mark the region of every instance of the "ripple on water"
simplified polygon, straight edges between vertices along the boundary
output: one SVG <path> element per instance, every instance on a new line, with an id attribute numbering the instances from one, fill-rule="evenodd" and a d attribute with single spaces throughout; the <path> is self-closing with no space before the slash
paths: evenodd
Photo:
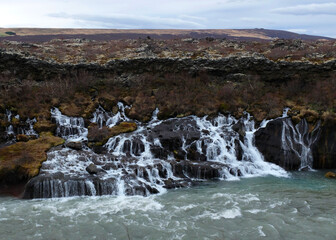
<path id="1" fill-rule="evenodd" d="M 146 197 L 135 196 L 131 197 L 81 197 L 24 201 L 8 198 L 0 198 L 0 239 L 29 239 L 127 239 L 127 234 L 133 239 L 259 239 L 263 237 L 270 239 L 336 239 L 334 227 L 336 220 L 336 210 L 333 203 L 336 198 L 336 182 L 327 182 L 316 173 L 299 173 L 292 179 L 280 179 L 273 177 L 267 178 L 243 179 L 238 182 L 222 182 L 210 183 L 187 189 L 172 190 L 163 195 Z M 305 174 L 310 174 L 308 179 Z M 17 230 L 20 225 L 20 231 Z"/>

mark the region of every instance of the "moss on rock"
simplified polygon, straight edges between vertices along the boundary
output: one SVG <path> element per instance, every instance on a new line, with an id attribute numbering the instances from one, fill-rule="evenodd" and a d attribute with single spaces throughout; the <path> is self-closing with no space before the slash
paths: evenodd
<path id="1" fill-rule="evenodd" d="M 38 133 L 45 132 L 55 132 L 56 128 L 56 124 L 55 124 L 48 120 L 39 120 L 34 124 L 34 128 Z"/>
<path id="2" fill-rule="evenodd" d="M 41 166 L 43 161 L 47 160 L 47 155 L 46 153 L 50 148 L 64 143 L 64 140 L 61 138 L 53 136 L 52 134 L 47 132 L 43 132 L 38 139 L 25 142 L 19 142 L 9 146 L 0 149 L 0 182 L 10 183 L 14 183 L 19 182 L 23 180 L 27 180 L 37 175 Z"/>
<path id="3" fill-rule="evenodd" d="M 92 124 L 89 126 L 88 133 L 88 139 L 90 143 L 89 146 L 101 146 L 105 144 L 108 140 L 110 138 L 117 135 L 124 133 L 132 132 L 136 130 L 138 128 L 137 127 L 136 123 L 132 122 L 121 122 L 121 123 L 111 128 L 107 128 L 106 126 L 99 128 L 97 124 Z"/>

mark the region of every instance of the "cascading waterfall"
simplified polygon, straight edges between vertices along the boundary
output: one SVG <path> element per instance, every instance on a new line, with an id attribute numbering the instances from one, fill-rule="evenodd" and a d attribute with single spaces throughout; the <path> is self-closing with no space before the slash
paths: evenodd
<path id="1" fill-rule="evenodd" d="M 220 162 L 229 165 L 222 170 L 221 178 L 228 179 L 237 179 L 238 176 L 242 176 L 246 177 L 267 175 L 282 176 L 286 176 L 287 174 L 283 169 L 276 165 L 264 161 L 264 159 L 262 155 L 254 145 L 254 134 L 256 130 L 254 126 L 254 122 L 248 113 L 245 116 L 239 120 L 245 133 L 244 141 L 239 140 L 239 134 L 231 128 L 233 125 L 238 123 L 238 120 L 231 116 L 226 116 L 220 115 L 211 121 L 206 120 L 206 117 L 199 119 L 195 117 L 202 133 L 201 139 L 197 141 L 198 150 L 201 154 L 202 150 L 200 146 L 205 145 L 206 149 L 206 154 L 208 161 Z M 238 155 L 236 144 L 238 141 L 243 153 L 240 160 Z M 209 131 L 208 135 L 204 134 L 205 131 Z"/>
<path id="2" fill-rule="evenodd" d="M 106 126 L 110 128 L 114 126 L 119 122 L 123 121 L 127 121 L 131 120 L 127 118 L 125 113 L 125 109 L 130 108 L 129 106 L 124 106 L 123 103 L 119 102 L 118 101 L 117 107 L 118 105 L 119 111 L 114 115 L 106 111 L 100 106 L 99 106 L 93 114 L 93 117 L 90 122 L 97 123 L 100 128 L 101 128 L 104 126 Z"/>
<path id="3" fill-rule="evenodd" d="M 33 136 L 38 137 L 38 135 L 36 131 L 35 131 L 33 127 L 36 122 L 37 122 L 36 118 L 31 119 L 29 118 L 24 122 L 26 123 L 26 127 L 22 127 L 18 128 L 18 134 L 23 134 L 29 136 Z M 16 115 L 17 119 L 19 119 L 19 115 Z"/>
<path id="4" fill-rule="evenodd" d="M 106 152 L 99 155 L 86 146 L 81 150 L 76 150 L 65 147 L 61 149 L 55 149 L 49 152 L 47 161 L 43 163 L 39 175 L 28 182 L 25 198 L 39 198 L 90 195 L 149 195 L 153 193 L 163 193 L 168 188 L 182 187 L 190 185 L 197 181 L 203 181 L 207 179 L 239 179 L 239 177 L 246 177 L 266 175 L 287 176 L 286 172 L 278 166 L 264 161 L 263 157 L 254 144 L 253 134 L 256 130 L 252 119 L 248 114 L 243 118 L 238 120 L 231 116 L 220 115 L 214 118 L 205 117 L 201 118 L 194 116 L 164 120 L 158 120 L 157 115 L 159 110 L 157 108 L 153 113 L 152 120 L 146 124 L 135 121 L 138 127 L 134 132 L 121 134 L 110 138 L 104 146 Z M 57 125 L 57 135 L 67 140 L 87 141 L 88 130 L 85 126 L 83 118 L 69 117 L 64 115 L 55 107 L 51 113 Z M 124 114 L 125 107 L 122 103 L 118 103 L 119 111 L 115 114 L 105 111 L 100 105 L 94 113 L 91 122 L 97 123 L 100 128 L 104 126 L 111 127 L 123 121 L 132 121 Z M 94 167 L 94 173 L 89 173 L 89 167 Z M 241 129 L 237 132 L 233 127 L 237 125 Z"/>
<path id="5" fill-rule="evenodd" d="M 285 158 L 289 161 L 289 153 L 293 153 L 301 160 L 301 164 L 299 170 L 312 170 L 313 161 L 313 157 L 311 148 L 318 138 L 320 133 L 320 123 L 318 122 L 313 131 L 309 133 L 309 127 L 307 121 L 303 118 L 295 127 L 290 118 L 287 117 L 287 115 L 284 115 L 281 140 L 282 142 L 282 149 L 284 152 Z"/>
<path id="6" fill-rule="evenodd" d="M 7 127 L 6 128 L 6 134 L 8 138 L 13 137 L 14 139 L 16 135 L 19 134 L 23 134 L 29 136 L 33 136 L 37 138 L 38 136 L 37 132 L 35 131 L 33 127 L 36 122 L 37 122 L 36 118 L 30 119 L 29 117 L 24 123 L 20 123 L 20 126 L 15 128 L 14 127 L 12 123 L 14 117 L 17 121 L 20 121 L 20 117 L 17 113 L 12 119 L 13 113 L 9 110 L 7 108 L 6 112 L 5 117 L 8 123 L 10 123 L 11 124 Z"/>
<path id="7" fill-rule="evenodd" d="M 52 119 L 54 119 L 57 125 L 56 134 L 58 136 L 63 138 L 67 140 L 78 141 L 82 141 L 87 140 L 88 129 L 86 128 L 84 123 L 84 119 L 80 117 L 69 117 L 65 115 L 62 114 L 58 108 L 55 108 L 51 109 L 51 115 Z"/>

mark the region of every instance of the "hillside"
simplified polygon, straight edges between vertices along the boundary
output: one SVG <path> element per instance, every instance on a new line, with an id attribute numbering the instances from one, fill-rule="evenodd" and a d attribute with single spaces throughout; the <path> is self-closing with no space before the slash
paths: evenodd
<path id="1" fill-rule="evenodd" d="M 112 29 L 74 29 L 30 28 L 0 28 L 0 41 L 5 39 L 8 40 L 30 42 L 42 42 L 49 41 L 53 39 L 65 39 L 84 38 L 92 40 L 101 41 L 124 39 L 152 38 L 157 39 L 169 39 L 192 38 L 202 38 L 211 37 L 221 39 L 225 38 L 232 40 L 273 40 L 277 38 L 284 39 L 319 40 L 330 40 L 331 38 L 319 36 L 315 36 L 295 33 L 287 31 L 278 30 L 258 29 L 215 29 L 193 30 L 163 29 L 132 29 L 128 30 Z"/>

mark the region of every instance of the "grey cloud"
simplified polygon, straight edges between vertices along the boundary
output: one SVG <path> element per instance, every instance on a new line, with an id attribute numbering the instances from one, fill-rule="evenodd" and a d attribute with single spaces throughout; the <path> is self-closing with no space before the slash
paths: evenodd
<path id="1" fill-rule="evenodd" d="M 328 15 L 336 15 L 336 3 L 323 3 L 317 4 L 319 3 L 312 3 L 314 4 L 309 4 L 301 5 L 286 7 L 278 8 L 271 10 L 271 12 L 281 14 L 302 15 L 319 15 L 323 14 Z"/>

